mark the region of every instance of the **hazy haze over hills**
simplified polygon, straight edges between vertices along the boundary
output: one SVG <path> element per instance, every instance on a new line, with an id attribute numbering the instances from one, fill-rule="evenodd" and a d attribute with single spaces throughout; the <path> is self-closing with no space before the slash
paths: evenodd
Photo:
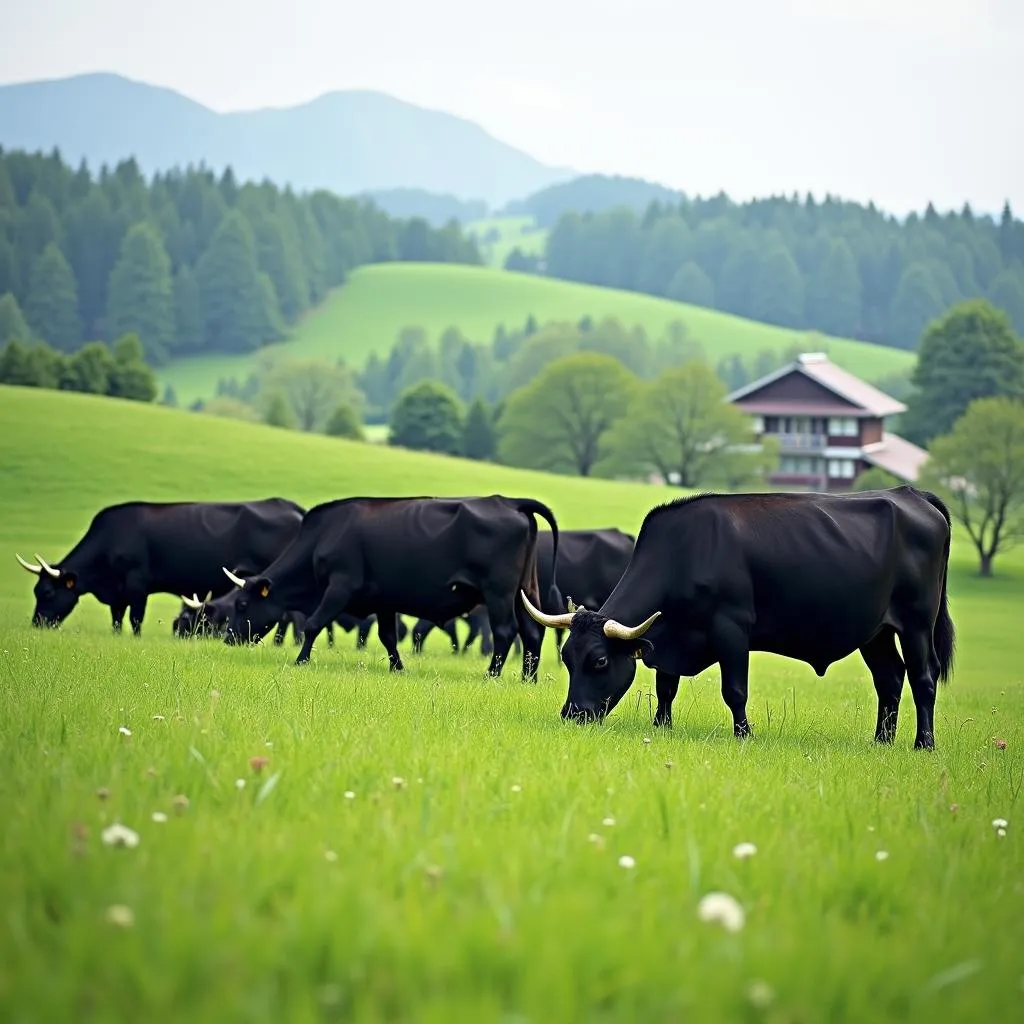
<path id="1" fill-rule="evenodd" d="M 39 0 L 7 7 L 0 47 L 0 80 L 23 81 L 105 69 L 174 88 L 218 111 L 299 104 L 337 88 L 373 89 L 465 117 L 550 166 L 647 178 L 695 195 L 727 191 L 735 199 L 806 190 L 875 203 L 898 214 L 921 209 L 930 198 L 940 210 L 970 201 L 975 210 L 997 213 L 1005 198 L 1024 210 L 1024 147 L 1015 126 L 1024 85 L 1024 5 L 1017 0 L 829 0 L 621 0 L 596 7 L 585 0 L 524 0 L 483 10 L 473 0 L 386 0 L 364 5 L 326 5 L 315 0 L 181 0 L 170 6 L 140 6 L 127 0 Z"/>
<path id="2" fill-rule="evenodd" d="M 230 163 L 239 179 L 268 179 L 300 189 L 327 188 L 342 194 L 411 187 L 499 204 L 569 177 L 572 172 L 548 167 L 487 134 L 481 127 L 446 113 L 424 109 L 380 93 L 361 91 L 331 93 L 298 107 L 219 114 L 175 92 L 110 74 L 92 74 L 66 79 L 0 87 L 0 144 L 6 147 L 50 150 L 55 144 L 73 165 L 84 157 L 94 169 L 134 154 L 145 173 L 203 162 L 217 170 Z"/>

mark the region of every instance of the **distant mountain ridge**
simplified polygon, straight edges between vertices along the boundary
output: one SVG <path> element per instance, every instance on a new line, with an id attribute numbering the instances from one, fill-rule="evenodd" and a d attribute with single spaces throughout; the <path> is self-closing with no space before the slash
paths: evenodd
<path id="1" fill-rule="evenodd" d="M 50 80 L 0 86 L 0 146 L 49 151 L 57 146 L 66 161 L 77 163 L 84 158 L 93 169 L 134 156 L 145 174 L 202 163 L 217 171 L 230 164 L 239 179 L 266 179 L 301 190 L 324 188 L 343 195 L 416 189 L 469 201 L 482 200 L 494 208 L 575 176 L 571 169 L 551 167 L 488 134 L 481 126 L 452 114 L 426 109 L 379 92 L 357 90 L 332 92 L 299 106 L 219 113 L 168 88 L 154 86 L 111 73 L 100 72 Z"/>

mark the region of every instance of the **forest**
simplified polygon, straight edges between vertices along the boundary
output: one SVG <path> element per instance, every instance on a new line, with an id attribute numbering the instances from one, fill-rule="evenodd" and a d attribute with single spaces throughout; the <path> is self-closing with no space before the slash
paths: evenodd
<path id="1" fill-rule="evenodd" d="M 1024 225 L 1006 204 L 999 218 L 975 216 L 970 207 L 940 215 L 930 203 L 924 212 L 899 220 L 871 206 L 825 198 L 774 197 L 739 204 L 721 195 L 705 199 L 685 199 L 675 205 L 652 201 L 641 215 L 623 207 L 599 213 L 564 212 L 550 232 L 543 261 L 514 250 L 505 265 L 511 269 L 543 271 L 551 277 L 642 292 L 708 307 L 768 323 L 913 349 L 927 324 L 957 302 L 983 296 L 1009 315 L 1018 332 L 1024 331 Z"/>
<path id="2" fill-rule="evenodd" d="M 203 167 L 172 171 L 146 180 L 132 158 L 93 173 L 85 164 L 73 170 L 56 151 L 47 155 L 0 151 L 0 292 L 9 319 L 22 317 L 32 336 L 67 354 L 92 341 L 111 342 L 129 332 L 138 335 L 148 363 L 157 367 L 173 357 L 204 352 L 247 352 L 283 338 L 290 325 L 361 264 L 397 260 L 480 263 L 476 245 L 453 223 L 437 230 L 421 219 L 395 220 L 368 201 L 342 198 L 322 190 L 302 196 L 268 183 L 238 183 L 230 169 L 218 176 Z"/>

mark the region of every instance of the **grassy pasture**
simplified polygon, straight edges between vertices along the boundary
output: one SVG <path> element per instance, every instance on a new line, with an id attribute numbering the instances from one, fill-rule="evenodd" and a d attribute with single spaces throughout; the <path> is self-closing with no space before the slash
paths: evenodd
<path id="1" fill-rule="evenodd" d="M 645 669 L 606 726 L 581 729 L 558 720 L 566 680 L 547 644 L 538 685 L 523 685 L 512 665 L 498 681 L 486 681 L 480 656 L 451 657 L 440 635 L 401 679 L 389 676 L 375 633 L 364 653 L 343 633 L 333 652 L 321 640 L 308 667 L 293 668 L 293 647 L 244 650 L 169 638 L 170 597 L 152 602 L 141 639 L 109 637 L 107 613 L 88 598 L 58 633 L 30 630 L 31 586 L 12 551 L 59 560 L 102 504 L 127 498 L 235 498 L 279 493 L 310 503 L 346 493 L 524 493 L 550 501 L 565 527 L 614 524 L 633 529 L 665 490 L 558 478 L 359 445 L 85 396 L 0 388 L 0 543 L 0 760 L 0 1015 L 1 1019 L 556 1021 L 580 1020 L 975 1021 L 1015 1015 L 1023 1001 L 1020 791 L 1024 779 L 1020 610 L 1024 596 L 1024 558 L 1006 558 L 993 581 L 980 581 L 958 537 L 950 586 L 961 646 L 957 674 L 938 696 L 935 754 L 914 753 L 910 693 L 892 750 L 870 744 L 876 703 L 866 670 L 856 656 L 832 667 L 823 681 L 801 665 L 757 654 L 752 660 L 751 743 L 733 741 L 715 670 L 682 685 L 671 734 L 651 729 L 653 677 Z M 720 889 L 743 904 L 747 924 L 736 935 L 697 919 L 699 897 Z M 137 848 L 108 848 L 100 833 L 117 820 L 139 833 Z M 110 906 L 131 908 L 130 928 L 107 921 Z M 737 842 L 755 842 L 757 855 L 741 862 L 730 851 Z M 1009 819 L 1005 838 L 990 822 Z"/>
<path id="2" fill-rule="evenodd" d="M 547 229 L 537 226 L 532 215 L 508 217 L 490 217 L 465 224 L 465 233 L 476 235 L 480 250 L 489 265 L 500 269 L 512 250 L 518 247 L 524 255 L 543 255 L 548 233 Z M 487 241 L 492 234 L 496 234 L 497 238 Z"/>
<path id="3" fill-rule="evenodd" d="M 485 268 L 437 264 L 394 263 L 360 268 L 296 327 L 290 340 L 249 355 L 216 355 L 177 360 L 160 371 L 161 384 L 172 384 L 182 405 L 213 394 L 219 377 L 246 377 L 263 355 L 346 360 L 359 369 L 372 351 L 386 357 L 404 325 L 421 325 L 435 342 L 447 327 L 454 325 L 475 341 L 490 341 L 498 323 L 520 327 L 532 313 L 540 323 L 550 320 L 578 321 L 583 315 L 617 317 L 628 326 L 640 323 L 651 337 L 660 337 L 671 320 L 682 320 L 714 360 L 734 352 L 749 358 L 765 347 L 780 351 L 799 338 L 812 348 L 822 344 L 822 336 L 758 323 L 715 311 L 634 293 Z M 868 380 L 908 368 L 915 358 L 910 352 L 848 340 L 827 339 L 831 359 Z"/>

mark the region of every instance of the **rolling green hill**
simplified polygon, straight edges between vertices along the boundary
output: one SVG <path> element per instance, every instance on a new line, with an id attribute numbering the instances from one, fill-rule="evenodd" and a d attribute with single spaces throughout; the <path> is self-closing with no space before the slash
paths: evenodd
<path id="1" fill-rule="evenodd" d="M 783 349 L 799 337 L 812 349 L 827 341 L 832 361 L 869 380 L 909 368 L 914 358 L 910 352 L 848 340 L 835 339 L 749 321 L 719 312 L 634 293 L 479 267 L 439 264 L 394 263 L 361 267 L 293 332 L 292 340 L 251 355 L 200 357 L 176 361 L 160 371 L 161 382 L 173 386 L 182 404 L 213 394 L 218 377 L 247 376 L 262 353 L 334 359 L 341 357 L 360 369 L 369 353 L 387 354 L 402 326 L 418 324 L 436 339 L 447 326 L 456 325 L 472 340 L 490 340 L 498 323 L 519 326 L 531 313 L 539 320 L 576 320 L 588 314 L 596 318 L 615 316 L 627 325 L 640 324 L 656 338 L 672 320 L 682 320 L 713 360 L 732 353 L 752 358 L 762 348 Z"/>
<path id="2" fill-rule="evenodd" d="M 548 233 L 547 229 L 539 227 L 532 215 L 492 217 L 471 221 L 465 225 L 465 232 L 475 237 L 482 256 L 489 266 L 501 269 L 512 250 L 518 248 L 524 255 L 543 256 Z"/>

